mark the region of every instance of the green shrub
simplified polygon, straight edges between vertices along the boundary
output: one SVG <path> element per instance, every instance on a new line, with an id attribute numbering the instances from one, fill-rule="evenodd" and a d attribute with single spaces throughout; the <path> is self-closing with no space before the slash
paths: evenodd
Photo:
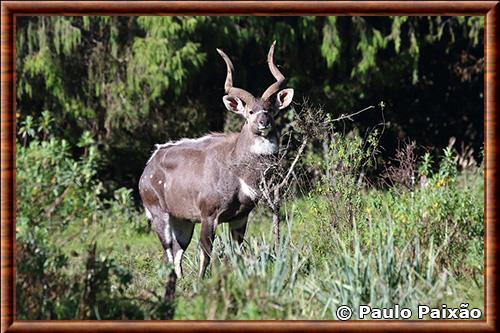
<path id="1" fill-rule="evenodd" d="M 418 303 L 429 305 L 471 303 L 480 308 L 483 302 L 484 212 L 483 196 L 484 184 L 482 167 L 469 163 L 464 168 L 457 165 L 457 153 L 449 147 L 435 163 L 427 153 L 414 165 L 399 173 L 416 179 L 378 188 L 367 185 L 366 175 L 376 158 L 378 133 L 374 132 L 364 141 L 355 132 L 346 136 L 335 134 L 326 142 L 322 154 L 309 152 L 304 167 L 317 176 L 312 190 L 302 197 L 291 199 L 282 206 L 285 230 L 278 249 L 274 251 L 269 213 L 261 205 L 251 215 L 244 250 L 234 249 L 225 225 L 219 226 L 214 246 L 213 259 L 206 279 L 199 281 L 197 277 L 199 248 L 196 243 L 199 233 L 198 227 L 184 259 L 185 278 L 177 280 L 176 319 L 335 319 L 336 307 L 346 304 L 355 308 L 362 303 L 382 308 L 397 304 L 414 309 Z M 135 209 L 130 189 L 120 188 L 112 194 L 105 193 L 104 186 L 96 179 L 99 157 L 95 141 L 84 132 L 77 148 L 62 140 L 51 138 L 45 130 L 36 129 L 37 120 L 21 121 L 20 141 L 17 145 L 17 314 L 20 319 L 158 319 L 163 310 L 162 297 L 167 276 L 161 245 L 149 228 L 143 213 Z M 50 128 L 50 119 L 44 119 L 44 128 Z M 80 158 L 73 157 L 74 150 L 79 148 Z"/>
<path id="2" fill-rule="evenodd" d="M 85 140 L 90 143 L 82 145 L 86 150 L 81 159 L 72 158 L 71 148 L 66 141 L 54 138 L 41 139 L 35 136 L 35 131 L 24 130 L 19 133 L 25 138 L 24 143 L 16 145 L 17 211 L 16 227 L 17 303 L 17 317 L 23 319 L 67 319 L 71 318 L 90 319 L 113 318 L 140 318 L 144 316 L 139 308 L 125 297 L 125 291 L 132 278 L 132 272 L 117 262 L 110 251 L 102 251 L 97 241 L 99 233 L 109 227 L 108 222 L 121 219 L 127 221 L 132 212 L 127 207 L 131 207 L 130 190 L 120 189 L 115 192 L 115 199 L 105 200 L 100 197 L 103 187 L 95 178 L 99 156 L 93 141 Z M 40 126 L 49 124 L 46 113 Z M 29 125 L 35 126 L 32 118 Z"/>

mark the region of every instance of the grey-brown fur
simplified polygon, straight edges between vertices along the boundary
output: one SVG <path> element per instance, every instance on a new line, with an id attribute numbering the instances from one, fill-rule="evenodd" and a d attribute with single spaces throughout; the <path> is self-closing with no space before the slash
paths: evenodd
<path id="1" fill-rule="evenodd" d="M 232 87 L 232 64 L 227 56 L 219 50 L 228 66 L 228 77 L 226 81 L 226 96 L 222 99 L 228 109 L 244 117 L 246 121 L 240 133 L 226 134 L 214 133 L 198 139 L 186 139 L 157 146 L 156 150 L 148 162 L 139 181 L 139 190 L 147 215 L 160 239 L 167 259 L 175 264 L 175 271 L 178 276 L 182 275 L 181 262 L 183 254 L 190 242 L 195 223 L 201 222 L 200 242 L 202 249 L 200 259 L 200 276 L 202 277 L 210 260 L 210 255 L 216 228 L 219 223 L 229 223 L 233 239 L 240 245 L 243 241 L 248 215 L 255 205 L 258 198 L 260 171 L 266 156 L 274 154 L 278 148 L 273 113 L 289 105 L 293 96 L 293 89 L 285 89 L 279 92 L 275 104 L 269 101 L 269 96 L 265 99 L 253 96 L 241 89 Z M 270 68 L 277 70 L 271 58 Z M 270 51 L 271 56 L 274 49 L 274 43 Z M 243 102 L 238 96 L 245 97 Z"/>

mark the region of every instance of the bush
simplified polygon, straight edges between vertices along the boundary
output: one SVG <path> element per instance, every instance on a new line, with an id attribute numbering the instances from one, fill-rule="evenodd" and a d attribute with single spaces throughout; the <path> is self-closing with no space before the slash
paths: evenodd
<path id="1" fill-rule="evenodd" d="M 42 139 L 35 137 L 35 131 L 26 131 L 27 135 L 23 145 L 16 144 L 17 196 L 16 246 L 17 280 L 17 316 L 22 319 L 66 319 L 71 318 L 90 319 L 113 318 L 142 318 L 143 314 L 139 308 L 125 297 L 125 291 L 132 278 L 132 272 L 118 263 L 109 252 L 100 250 L 97 240 L 98 234 L 108 227 L 109 220 L 121 219 L 127 221 L 133 214 L 122 207 L 131 207 L 130 190 L 120 189 L 115 192 L 115 199 L 105 200 L 100 197 L 103 187 L 95 178 L 99 155 L 91 139 L 89 145 L 83 145 L 85 152 L 79 160 L 71 156 L 70 147 L 66 141 L 54 138 Z"/>
<path id="2" fill-rule="evenodd" d="M 213 259 L 206 279 L 199 281 L 197 277 L 199 249 L 194 241 L 185 254 L 184 265 L 185 278 L 177 280 L 176 319 L 335 319 L 336 307 L 346 304 L 356 309 L 361 303 L 384 308 L 396 304 L 414 309 L 418 303 L 431 305 L 471 303 L 483 308 L 482 279 L 484 248 L 483 196 L 484 184 L 482 168 L 459 154 L 450 146 L 435 163 L 428 153 L 411 159 L 413 164 L 394 162 L 392 171 L 402 179 L 377 188 L 368 184 L 367 176 L 377 158 L 378 133 L 374 131 L 363 141 L 354 131 L 348 135 L 331 134 L 320 153 L 309 151 L 303 167 L 316 181 L 304 196 L 291 198 L 282 204 L 285 231 L 276 252 L 273 247 L 269 213 L 261 205 L 252 213 L 244 250 L 235 250 L 224 225 L 219 226 L 214 246 Z M 155 235 L 148 234 L 149 229 L 142 212 L 137 211 L 132 201 L 130 189 L 119 188 L 110 196 L 96 177 L 100 158 L 93 139 L 84 133 L 77 148 L 38 130 L 28 130 L 36 125 L 35 119 L 22 122 L 21 143 L 17 144 L 17 307 L 18 317 L 22 319 L 158 319 L 164 309 L 162 298 L 168 269 L 162 262 L 162 249 Z M 72 148 L 80 150 L 81 158 L 72 157 Z M 405 161 L 405 152 L 398 159 Z"/>
<path id="3" fill-rule="evenodd" d="M 333 172 L 324 172 L 325 176 L 317 185 L 315 192 L 298 202 L 298 222 L 294 227 L 293 236 L 303 234 L 302 240 L 310 244 L 313 253 L 310 257 L 311 270 L 332 272 L 328 278 L 318 280 L 311 287 L 311 293 L 318 296 L 333 317 L 337 304 L 349 304 L 355 306 L 362 304 L 385 307 L 397 304 L 415 308 L 418 303 L 438 303 L 444 299 L 451 299 L 456 302 L 458 281 L 472 281 L 481 289 L 484 282 L 476 276 L 482 276 L 484 251 L 484 229 L 483 200 L 484 180 L 482 167 L 468 164 L 468 170 L 459 170 L 457 154 L 451 147 L 446 148 L 434 171 L 429 154 L 424 155 L 420 165 L 401 164 L 405 170 L 392 170 L 399 175 L 407 174 L 409 178 L 417 177 L 418 184 L 412 184 L 402 179 L 388 188 L 379 189 L 367 186 L 361 177 L 361 166 L 367 164 L 377 146 L 368 144 L 377 140 L 369 137 L 367 148 L 363 148 L 362 140 L 355 136 L 337 137 L 330 144 L 322 166 L 328 170 L 328 166 L 335 165 Z M 407 170 L 417 170 L 414 175 Z M 403 147 L 406 152 L 413 148 Z"/>

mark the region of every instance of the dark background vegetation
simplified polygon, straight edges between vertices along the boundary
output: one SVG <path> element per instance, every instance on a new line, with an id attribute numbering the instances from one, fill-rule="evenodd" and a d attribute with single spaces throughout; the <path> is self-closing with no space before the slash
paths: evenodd
<path id="1" fill-rule="evenodd" d="M 227 112 L 222 103 L 225 66 L 214 48 L 222 48 L 231 56 L 236 68 L 235 83 L 256 94 L 261 93 L 273 81 L 265 62 L 268 49 L 273 40 L 277 40 L 276 63 L 281 65 L 291 87 L 295 89 L 295 101 L 301 102 L 305 98 L 326 110 L 334 116 L 355 111 L 383 101 L 386 106 L 383 112 L 369 112 L 358 116 L 354 125 L 362 132 L 384 121 L 386 126 L 381 145 L 384 156 L 392 156 L 400 140 L 411 139 L 436 153 L 446 146 L 450 136 L 473 147 L 477 158 L 483 142 L 483 19 L 478 17 L 158 17 L 18 17 L 17 22 L 17 112 L 22 116 L 31 115 L 36 117 L 45 109 L 54 117 L 53 135 L 66 138 L 74 147 L 85 131 L 96 140 L 105 157 L 100 166 L 99 175 L 109 189 L 125 186 L 135 189 L 142 169 L 155 144 L 182 137 L 195 137 L 210 131 L 239 130 L 240 122 Z M 282 123 L 290 120 L 284 114 L 280 119 Z M 73 153 L 77 157 L 83 151 L 76 149 Z"/>
<path id="2" fill-rule="evenodd" d="M 16 312 L 19 319 L 158 319 L 165 310 L 162 299 L 168 268 L 162 263 L 162 249 L 146 220 L 137 193 L 137 182 L 155 144 L 184 137 L 196 137 L 211 131 L 238 131 L 243 121 L 225 110 L 222 102 L 225 65 L 215 49 L 220 47 L 234 60 L 236 85 L 260 95 L 273 80 L 265 60 L 272 41 L 277 40 L 275 60 L 295 90 L 294 105 L 278 115 L 278 126 L 283 134 L 293 133 L 284 165 L 298 152 L 305 137 L 309 139 L 279 206 L 274 212 L 283 222 L 279 245 L 273 246 L 270 210 L 260 203 L 251 216 L 243 254 L 235 251 L 221 225 L 207 279 L 196 280 L 198 227 L 184 260 L 185 277 L 178 280 L 174 319 L 336 319 L 335 311 L 340 304 L 415 307 L 419 304 L 483 307 L 484 210 L 483 137 L 483 17 L 121 17 L 16 17 L 16 92 L 17 132 L 16 155 L 17 208 L 16 227 Z M 349 119 L 332 121 L 372 105 L 376 106 Z M 325 125 L 303 130 L 304 118 L 312 125 L 323 119 Z"/>

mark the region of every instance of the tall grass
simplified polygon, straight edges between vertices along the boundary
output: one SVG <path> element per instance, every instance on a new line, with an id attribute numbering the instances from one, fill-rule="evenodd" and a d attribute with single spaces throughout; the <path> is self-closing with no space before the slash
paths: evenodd
<path id="1" fill-rule="evenodd" d="M 465 302 L 483 309 L 484 207 L 483 201 L 484 181 L 482 166 L 449 146 L 435 162 L 428 153 L 415 159 L 411 168 L 408 163 L 395 164 L 391 174 L 407 177 L 380 188 L 369 186 L 363 176 L 376 155 L 376 136 L 363 140 L 355 135 L 344 136 L 334 134 L 321 153 L 310 150 L 302 166 L 311 175 L 310 187 L 299 197 L 292 198 L 282 205 L 283 231 L 279 246 L 274 250 L 269 212 L 261 205 L 252 213 L 243 249 L 234 248 L 225 225 L 220 226 L 215 240 L 212 263 L 205 280 L 198 280 L 198 227 L 184 259 L 185 278 L 177 280 L 176 319 L 336 319 L 335 310 L 341 305 L 350 305 L 355 311 L 361 303 L 379 307 L 403 306 L 414 309 L 417 304 L 438 305 L 442 302 L 453 305 Z M 52 138 L 41 140 L 35 138 L 17 145 L 17 286 L 17 313 L 19 319 L 159 319 L 162 312 L 162 299 L 167 269 L 162 260 L 162 249 L 156 237 L 150 229 L 142 212 L 134 208 L 130 190 L 119 189 L 105 199 L 101 194 L 104 186 L 95 179 L 98 151 L 90 145 L 80 159 L 72 159 L 68 142 Z"/>
<path id="2" fill-rule="evenodd" d="M 244 252 L 235 251 L 228 237 L 220 236 L 214 251 L 215 261 L 208 279 L 200 282 L 193 280 L 181 285 L 177 318 L 218 319 L 336 319 L 336 309 L 341 305 L 350 305 L 354 310 L 353 318 L 358 318 L 358 305 L 368 304 L 374 307 L 391 307 L 396 304 L 415 310 L 420 303 L 438 307 L 443 302 L 457 305 L 461 302 L 471 302 L 483 307 L 481 292 L 474 292 L 483 288 L 482 274 L 484 249 L 483 242 L 483 207 L 482 203 L 483 175 L 481 165 L 462 170 L 456 163 L 456 155 L 448 147 L 433 169 L 424 165 L 430 163 L 427 155 L 414 168 L 414 173 L 407 176 L 416 178 L 419 184 L 409 178 L 405 183 L 414 185 L 403 187 L 394 186 L 388 189 L 373 189 L 359 181 L 360 169 L 366 163 L 361 159 L 347 165 L 350 158 L 361 156 L 356 150 L 366 149 L 362 142 L 338 137 L 337 144 L 349 145 L 350 152 L 341 159 L 338 155 L 327 160 L 331 167 L 330 176 L 322 178 L 305 197 L 289 201 L 283 209 L 287 229 L 277 252 L 272 253 L 268 218 L 261 210 L 254 214 Z M 463 284 L 468 284 L 471 288 L 464 293 Z M 338 145 L 333 148 L 332 153 L 338 153 Z M 366 159 L 371 157 L 370 153 L 365 154 Z"/>
<path id="3" fill-rule="evenodd" d="M 449 272 L 436 270 L 437 249 L 431 247 L 423 249 L 419 239 L 411 240 L 402 248 L 397 247 L 394 240 L 394 231 L 391 226 L 386 226 L 389 234 L 379 239 L 376 250 L 364 246 L 360 240 L 361 236 L 357 228 L 353 228 L 350 236 L 351 240 L 347 244 L 343 235 L 327 232 L 314 236 L 332 245 L 332 253 L 322 261 L 316 260 L 316 248 L 301 236 L 292 235 L 292 225 L 297 224 L 302 228 L 307 228 L 307 224 L 312 222 L 305 219 L 295 220 L 292 216 L 288 221 L 288 228 L 277 252 L 273 253 L 271 243 L 266 240 L 266 234 L 250 238 L 243 251 L 234 251 L 231 243 L 227 237 L 220 237 L 214 250 L 217 259 L 211 269 L 210 276 L 203 281 L 190 280 L 184 287 L 178 299 L 177 318 L 204 319 L 336 319 L 335 312 L 339 305 L 349 305 L 356 308 L 361 304 L 383 307 L 398 305 L 414 308 L 420 303 L 437 305 L 447 295 L 452 294 L 453 289 L 447 285 Z M 195 277 L 195 268 L 190 275 Z"/>

